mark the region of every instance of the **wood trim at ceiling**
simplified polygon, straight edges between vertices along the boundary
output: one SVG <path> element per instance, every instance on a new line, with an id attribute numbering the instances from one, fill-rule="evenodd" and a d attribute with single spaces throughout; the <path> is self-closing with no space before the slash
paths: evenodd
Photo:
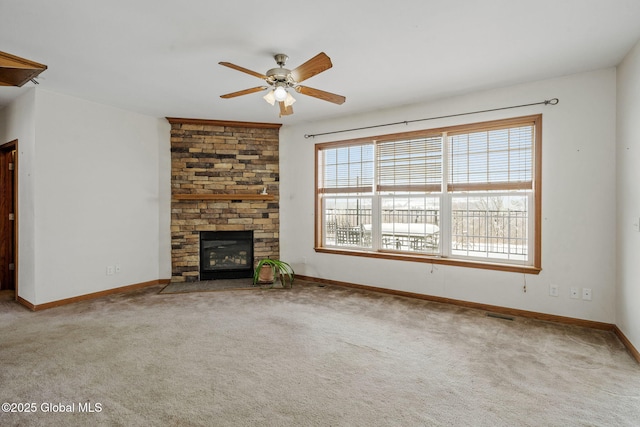
<path id="1" fill-rule="evenodd" d="M 13 86 L 20 87 L 47 69 L 46 65 L 42 64 L 0 51 L 0 86 Z"/>
<path id="2" fill-rule="evenodd" d="M 226 121 L 220 120 L 198 119 L 184 118 L 166 117 L 166 118 L 170 124 L 182 124 L 205 125 L 213 126 L 236 127 L 250 128 L 273 129 L 278 129 L 283 125 L 278 123 L 245 122 L 239 121 Z"/>

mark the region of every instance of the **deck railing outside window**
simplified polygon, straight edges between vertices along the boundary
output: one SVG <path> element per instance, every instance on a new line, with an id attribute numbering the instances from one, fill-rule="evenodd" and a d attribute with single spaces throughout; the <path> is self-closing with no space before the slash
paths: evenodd
<path id="1" fill-rule="evenodd" d="M 462 255 L 483 257 L 487 254 L 513 259 L 527 255 L 528 245 L 528 215 L 526 211 L 504 210 L 452 210 L 451 246 L 454 253 Z M 368 248 L 372 246 L 370 231 L 372 224 L 372 209 L 333 209 L 326 211 L 326 245 Z M 438 210 L 408 210 L 404 211 L 392 210 L 383 210 L 381 213 L 382 223 L 409 224 L 430 224 L 440 227 Z M 418 252 L 425 252 L 425 248 L 414 245 L 408 235 L 406 240 L 382 241 L 382 248 L 387 248 Z"/>

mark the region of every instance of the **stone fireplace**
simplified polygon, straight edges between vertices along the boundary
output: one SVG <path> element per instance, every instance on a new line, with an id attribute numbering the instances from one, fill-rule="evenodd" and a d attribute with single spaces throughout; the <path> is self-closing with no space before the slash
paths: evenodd
<path id="1" fill-rule="evenodd" d="M 236 255 L 225 262 L 242 263 L 245 256 L 249 265 L 244 274 L 252 273 L 255 261 L 268 257 L 276 259 L 279 255 L 279 124 L 235 122 L 189 119 L 167 118 L 171 125 L 171 181 L 172 191 L 171 212 L 172 282 L 189 282 L 210 279 L 212 271 L 226 258 L 217 259 L 220 251 L 211 246 L 206 248 L 207 254 L 203 259 L 201 249 L 201 236 L 209 237 L 208 232 L 248 232 L 252 233 L 253 253 Z"/>

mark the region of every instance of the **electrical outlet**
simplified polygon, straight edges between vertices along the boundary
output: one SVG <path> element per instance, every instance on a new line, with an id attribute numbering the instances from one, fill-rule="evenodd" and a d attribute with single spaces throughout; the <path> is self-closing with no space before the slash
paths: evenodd
<path id="1" fill-rule="evenodd" d="M 576 299 L 580 298 L 579 297 L 578 287 L 571 287 L 570 290 L 570 294 L 571 298 Z"/>
<path id="2" fill-rule="evenodd" d="M 106 274 L 109 275 L 113 275 L 114 273 L 114 267 L 112 266 L 107 266 L 106 269 Z"/>
<path id="3" fill-rule="evenodd" d="M 582 299 L 585 300 L 592 300 L 592 289 L 590 288 L 583 288 L 582 291 Z"/>
<path id="4" fill-rule="evenodd" d="M 550 284 L 549 287 L 549 295 L 551 296 L 558 297 L 559 295 L 559 289 L 558 285 L 552 284 Z"/>

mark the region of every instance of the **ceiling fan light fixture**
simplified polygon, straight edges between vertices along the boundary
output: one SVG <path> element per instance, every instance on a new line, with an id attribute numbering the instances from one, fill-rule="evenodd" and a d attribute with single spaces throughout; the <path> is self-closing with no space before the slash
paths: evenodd
<path id="1" fill-rule="evenodd" d="M 286 107 L 290 107 L 292 104 L 296 102 L 296 100 L 291 94 L 287 92 L 287 95 L 284 101 L 285 108 Z"/>
<path id="2" fill-rule="evenodd" d="M 272 91 L 271 89 L 263 98 L 265 101 L 272 105 L 275 105 L 276 98 L 275 98 L 273 89 Z"/>
<path id="3" fill-rule="evenodd" d="M 286 100 L 287 99 L 287 95 L 289 95 L 285 88 L 282 86 L 278 86 L 274 89 L 273 93 L 276 101 L 281 102 Z"/>

